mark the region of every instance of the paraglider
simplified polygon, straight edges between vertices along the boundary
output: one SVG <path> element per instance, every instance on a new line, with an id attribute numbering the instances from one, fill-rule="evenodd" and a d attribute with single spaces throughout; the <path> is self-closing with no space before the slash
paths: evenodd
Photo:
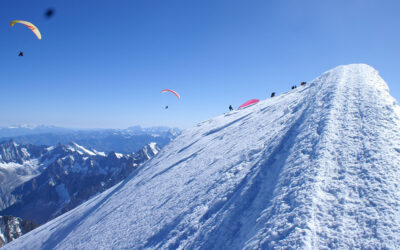
<path id="1" fill-rule="evenodd" d="M 242 109 L 250 106 L 255 104 L 259 102 L 259 100 L 257 99 L 252 99 L 244 103 L 240 106 L 239 107 L 238 109 Z"/>
<path id="2" fill-rule="evenodd" d="M 54 9 L 50 8 L 46 10 L 48 11 L 45 12 L 45 17 L 47 18 L 51 18 L 52 17 L 54 13 Z"/>
<path id="3" fill-rule="evenodd" d="M 160 92 L 162 93 L 169 92 L 175 95 L 178 99 L 179 100 L 180 100 L 180 96 L 177 92 L 170 89 L 164 89 Z M 168 106 L 165 106 L 165 109 L 168 109 Z"/>
<path id="4" fill-rule="evenodd" d="M 172 90 L 168 89 L 165 89 L 160 92 L 162 93 L 169 92 L 175 95 L 178 99 L 179 101 L 180 99 L 180 95 L 176 92 Z"/>
<path id="5" fill-rule="evenodd" d="M 37 27 L 31 23 L 26 21 L 20 20 L 15 20 L 10 22 L 10 27 L 11 25 L 13 27 L 16 23 L 20 23 L 24 25 L 30 29 L 31 29 L 31 30 L 36 36 L 40 41 L 42 39 L 41 34 Z"/>
<path id="6" fill-rule="evenodd" d="M 20 51 L 18 56 L 24 56 L 23 52 L 21 51 Z"/>

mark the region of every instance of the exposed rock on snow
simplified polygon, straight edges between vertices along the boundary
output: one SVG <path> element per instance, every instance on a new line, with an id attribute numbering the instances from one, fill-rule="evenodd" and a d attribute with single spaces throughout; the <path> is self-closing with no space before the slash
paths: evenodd
<path id="1" fill-rule="evenodd" d="M 20 219 L 20 218 L 9 216 L 0 216 L 0 247 L 9 242 L 18 238 L 24 234 L 38 227 L 38 225 L 33 222 Z"/>

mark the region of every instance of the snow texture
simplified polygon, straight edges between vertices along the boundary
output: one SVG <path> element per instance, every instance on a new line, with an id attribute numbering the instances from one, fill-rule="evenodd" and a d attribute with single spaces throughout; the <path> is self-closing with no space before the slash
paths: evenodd
<path id="1" fill-rule="evenodd" d="M 356 64 L 338 67 L 325 73 L 307 85 L 258 103 L 246 109 L 232 112 L 201 123 L 185 131 L 158 154 L 124 181 L 76 208 L 6 245 L 5 249 L 238 249 L 338 249 L 380 249 L 384 248 L 395 249 L 400 245 L 400 130 L 399 107 L 390 95 L 386 84 L 372 67 L 362 64 Z"/>
<path id="2" fill-rule="evenodd" d="M 157 149 L 157 144 L 155 142 L 151 142 L 150 144 L 149 142 L 149 146 L 152 152 L 152 155 L 156 155 L 159 151 L 158 147 Z"/>

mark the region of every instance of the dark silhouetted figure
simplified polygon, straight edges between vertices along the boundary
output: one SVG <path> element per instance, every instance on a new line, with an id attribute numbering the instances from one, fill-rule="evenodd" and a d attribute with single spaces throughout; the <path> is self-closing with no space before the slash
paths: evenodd
<path id="1" fill-rule="evenodd" d="M 24 56 L 23 52 L 21 51 L 20 51 L 18 56 Z"/>
<path id="2" fill-rule="evenodd" d="M 51 18 L 54 14 L 55 10 L 54 12 L 54 9 L 50 8 L 46 10 L 45 15 L 46 18 Z"/>
<path id="3" fill-rule="evenodd" d="M 168 109 L 168 106 L 166 106 L 165 109 Z"/>
<path id="4" fill-rule="evenodd" d="M 305 86 L 306 84 L 306 82 L 301 82 L 301 86 Z"/>
<path id="5" fill-rule="evenodd" d="M 231 105 L 229 107 L 230 112 L 231 111 L 233 111 L 233 109 Z"/>
<path id="6" fill-rule="evenodd" d="M 296 87 L 292 86 L 291 89 L 294 89 Z"/>
<path id="7" fill-rule="evenodd" d="M 271 97 L 274 97 L 275 96 L 275 92 L 272 92 L 271 95 Z"/>

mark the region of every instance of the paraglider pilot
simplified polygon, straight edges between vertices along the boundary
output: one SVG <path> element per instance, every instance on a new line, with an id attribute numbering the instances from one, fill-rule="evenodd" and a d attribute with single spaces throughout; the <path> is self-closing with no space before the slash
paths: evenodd
<path id="1" fill-rule="evenodd" d="M 271 95 L 271 97 L 274 97 L 275 96 L 275 92 L 272 92 Z"/>
<path id="2" fill-rule="evenodd" d="M 53 8 L 49 8 L 45 13 L 45 17 L 47 18 L 51 18 L 52 17 L 54 13 L 54 9 Z"/>
<path id="3" fill-rule="evenodd" d="M 24 56 L 23 52 L 21 51 L 20 51 L 18 56 Z"/>
<path id="4" fill-rule="evenodd" d="M 233 109 L 231 105 L 229 107 L 230 112 L 231 111 L 233 111 Z"/>

